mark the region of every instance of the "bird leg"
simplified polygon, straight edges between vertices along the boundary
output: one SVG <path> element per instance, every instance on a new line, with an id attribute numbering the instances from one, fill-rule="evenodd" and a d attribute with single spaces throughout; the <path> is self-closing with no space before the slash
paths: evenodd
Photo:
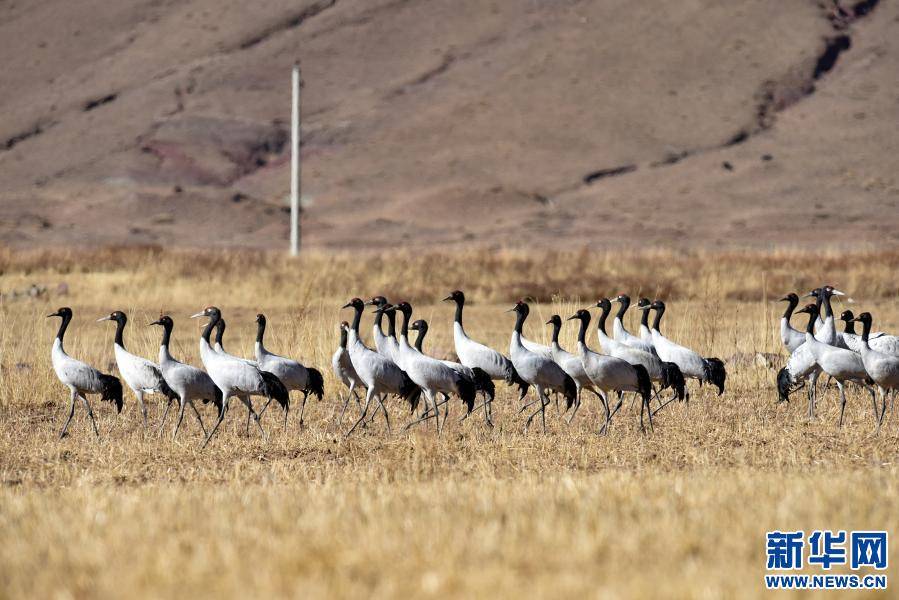
<path id="1" fill-rule="evenodd" d="M 611 420 L 618 411 L 623 405 L 623 396 L 619 396 L 618 402 L 614 410 L 613 409 L 610 413 L 607 405 L 606 408 L 607 415 L 606 422 L 600 430 L 600 434 L 603 435 L 607 433 Z"/>
<path id="2" fill-rule="evenodd" d="M 541 414 L 543 421 L 543 430 L 545 434 L 545 408 L 549 403 L 549 399 L 545 397 L 544 392 L 538 388 L 537 390 L 538 400 L 540 403 L 540 407 L 531 414 L 526 421 L 525 428 L 526 433 L 532 421 L 537 414 Z"/>
<path id="3" fill-rule="evenodd" d="M 179 412 L 175 427 L 173 432 L 172 441 L 174 442 L 178 431 L 180 427 L 183 420 L 185 404 L 187 404 L 182 400 L 179 404 Z"/>
<path id="4" fill-rule="evenodd" d="M 173 399 L 169 398 L 165 408 L 163 414 L 159 427 L 159 433 L 161 434 L 169 412 Z"/>
<path id="5" fill-rule="evenodd" d="M 229 400 L 229 393 L 223 393 L 223 401 L 217 421 L 207 435 L 201 449 L 205 449 L 211 439 L 212 438 L 223 421 Z"/>
<path id="6" fill-rule="evenodd" d="M 73 418 L 75 410 L 75 405 L 77 397 L 78 396 L 77 391 L 73 390 L 71 392 L 71 398 L 69 414 L 67 419 L 61 432 L 59 437 L 60 439 L 64 438 L 67 434 L 67 430 Z"/>
<path id="7" fill-rule="evenodd" d="M 247 433 L 248 435 L 249 423 L 249 418 L 251 415 L 260 431 L 263 441 L 266 440 L 266 434 L 261 424 L 259 415 L 254 411 L 250 397 L 245 394 L 239 397 L 246 406 L 248 410 Z"/>
<path id="8" fill-rule="evenodd" d="M 370 387 L 367 391 L 365 404 L 363 408 L 362 413 L 351 429 L 345 434 L 345 438 L 348 438 L 360 424 L 364 421 L 366 417 L 371 404 L 372 397 L 374 396 L 373 392 Z"/>
<path id="9" fill-rule="evenodd" d="M 304 424 L 304 412 L 307 399 L 308 393 L 304 391 L 303 393 L 303 397 L 301 402 L 300 415 L 299 421 L 301 426 L 305 425 Z"/>
<path id="10" fill-rule="evenodd" d="M 90 404 L 88 400 L 85 395 L 80 395 L 81 400 L 83 401 L 87 410 L 89 418 L 93 428 L 96 437 L 99 438 L 99 433 L 98 429 Z"/>
<path id="11" fill-rule="evenodd" d="M 388 435 L 391 433 L 391 429 L 390 425 L 389 416 L 385 405 L 384 404 L 384 400 L 385 394 L 380 394 L 382 395 L 377 396 L 377 401 L 381 410 L 383 411 L 386 423 Z M 304 405 L 305 403 L 305 397 L 304 399 Z"/>
<path id="12" fill-rule="evenodd" d="M 143 395 L 143 391 L 135 391 L 135 393 L 142 416 L 143 422 L 143 426 L 146 431 L 147 428 L 147 410 L 144 402 Z"/>
<path id="13" fill-rule="evenodd" d="M 841 409 L 840 414 L 839 427 L 842 427 L 845 408 L 846 400 L 843 383 L 837 379 L 836 381 L 839 391 L 841 403 Z"/>
<path id="14" fill-rule="evenodd" d="M 205 436 L 206 430 L 201 416 L 193 401 L 191 399 L 190 404 L 193 411 L 196 416 L 202 431 Z"/>

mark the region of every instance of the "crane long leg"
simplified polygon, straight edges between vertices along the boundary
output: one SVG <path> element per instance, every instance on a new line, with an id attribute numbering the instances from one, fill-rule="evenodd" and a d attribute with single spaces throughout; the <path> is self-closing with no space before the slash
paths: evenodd
<path id="1" fill-rule="evenodd" d="M 886 395 L 883 388 L 884 387 L 880 387 L 881 409 L 879 417 L 877 426 L 877 430 L 879 431 L 883 421 L 886 410 L 887 393 Z M 876 404 L 875 407 L 876 410 Z"/>
<path id="2" fill-rule="evenodd" d="M 68 428 L 73 418 L 75 410 L 75 405 L 78 395 L 74 388 L 71 392 L 71 397 L 69 415 L 59 436 L 60 439 L 64 438 L 67 434 Z"/>
<path id="3" fill-rule="evenodd" d="M 345 435 L 347 439 L 355 430 L 365 419 L 371 404 L 372 397 L 374 396 L 372 388 L 367 389 L 365 404 L 363 408 L 362 413 L 359 418 L 352 427 Z"/>
<path id="4" fill-rule="evenodd" d="M 381 410 L 382 410 L 385 418 L 387 430 L 388 434 L 391 434 L 391 430 L 388 412 L 384 403 L 385 394 L 377 395 L 377 401 Z"/>
<path id="5" fill-rule="evenodd" d="M 228 405 L 230 391 L 223 390 L 223 399 L 222 406 L 219 412 L 219 415 L 216 422 L 207 435 L 203 444 L 201 450 L 205 448 L 216 432 L 223 421 Z"/>
<path id="6" fill-rule="evenodd" d="M 606 409 L 607 415 L 606 422 L 600 430 L 600 434 L 604 434 L 608 431 L 608 427 L 612 419 L 615 415 L 619 411 L 623 404 L 623 396 L 620 396 L 617 404 L 614 410 L 613 409 L 610 413 L 607 405 Z"/>
<path id="7" fill-rule="evenodd" d="M 249 419 L 252 417 L 260 431 L 263 440 L 266 440 L 266 434 L 261 424 L 259 415 L 254 410 L 250 396 L 246 394 L 241 394 L 237 396 L 247 408 L 248 412 L 247 423 L 247 434 L 249 434 Z"/>
<path id="8" fill-rule="evenodd" d="M 839 423 L 839 427 L 842 427 L 845 408 L 846 402 L 844 387 L 842 381 L 836 380 L 837 385 L 839 390 L 841 405 L 840 418 Z"/>
<path id="9" fill-rule="evenodd" d="M 147 411 L 146 406 L 144 402 L 144 397 L 143 391 L 135 391 L 135 393 L 141 413 L 143 422 L 143 426 L 146 431 L 147 428 Z"/>
<path id="10" fill-rule="evenodd" d="M 272 398 L 267 398 L 266 402 L 258 413 L 259 418 L 261 419 L 269 405 L 272 401 Z M 249 413 L 248 415 L 248 420 L 249 418 Z"/>
<path id="11" fill-rule="evenodd" d="M 192 399 L 190 405 L 193 411 L 196 416 L 202 431 L 205 436 L 206 430 L 201 416 Z"/>
<path id="12" fill-rule="evenodd" d="M 300 413 L 299 421 L 301 426 L 304 425 L 304 412 L 306 404 L 308 393 L 303 391 L 303 397 L 301 402 Z"/>
<path id="13" fill-rule="evenodd" d="M 548 398 L 546 398 L 544 392 L 538 386 L 537 390 L 537 394 L 540 407 L 531 414 L 526 421 L 525 428 L 526 432 L 534 418 L 540 413 L 543 418 L 543 430 L 545 434 L 545 408 L 550 402 Z"/>
<path id="14" fill-rule="evenodd" d="M 185 402 L 182 400 L 179 404 L 179 412 L 176 423 L 173 433 L 172 437 L 172 441 L 174 442 L 178 431 L 180 427 L 183 420 L 184 414 Z"/>
<path id="15" fill-rule="evenodd" d="M 159 431 L 161 435 L 161 433 L 164 427 L 171 405 L 174 400 L 170 397 L 167 402 L 166 407 L 164 410 L 162 418 L 159 427 Z"/>
<path id="16" fill-rule="evenodd" d="M 99 438 L 99 433 L 97 425 L 89 402 L 86 396 L 78 394 L 84 403 L 87 410 L 89 419 L 91 423 L 96 437 Z"/>
<path id="17" fill-rule="evenodd" d="M 809 388 L 808 392 L 809 402 L 808 418 L 811 420 L 815 420 L 815 410 L 817 390 L 816 389 L 816 384 L 819 374 L 820 373 L 813 373 L 809 378 Z"/>

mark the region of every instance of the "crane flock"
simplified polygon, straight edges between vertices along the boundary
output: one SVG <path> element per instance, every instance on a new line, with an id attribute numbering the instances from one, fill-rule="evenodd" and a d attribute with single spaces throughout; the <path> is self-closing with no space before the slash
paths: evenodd
<path id="1" fill-rule="evenodd" d="M 566 318 L 553 314 L 545 324 L 551 327 L 551 345 L 542 345 L 524 337 L 524 326 L 531 309 L 523 299 L 507 311 L 515 314 L 507 355 L 469 337 L 463 325 L 465 294 L 457 289 L 443 300 L 454 303 L 453 336 L 456 361 L 428 355 L 423 346 L 430 325 L 423 319 L 412 320 L 413 306 L 406 300 L 392 305 L 384 296 L 352 299 L 341 308 L 353 310 L 352 320 L 340 322 L 338 346 L 332 356 L 332 374 L 347 391 L 336 423 L 341 423 L 353 398 L 359 413 L 346 435 L 368 426 L 380 412 L 390 432 L 389 397 L 394 397 L 406 405 L 413 418 L 405 428 L 433 421 L 438 435 L 446 426 L 453 397 L 463 405 L 462 421 L 482 411 L 485 425 L 492 428 L 496 381 L 516 389 L 520 414 L 534 406 L 524 421 L 525 432 L 537 417 L 545 433 L 547 410 L 554 396 L 558 413 L 571 423 L 588 392 L 598 400 L 603 411 L 597 430 L 604 435 L 630 393 L 640 402 L 640 431 L 653 431 L 653 417 L 671 401 L 689 402 L 688 380 L 709 384 L 723 395 L 727 374 L 724 362 L 674 342 L 660 331 L 667 305 L 660 300 L 639 299 L 634 307 L 641 313 L 639 331 L 628 332 L 623 321 L 632 301 L 626 294 L 594 303 L 597 349 L 591 348 L 587 341 L 592 315 L 587 307 Z M 161 394 L 167 401 L 159 429 L 163 429 L 172 402 L 179 408 L 171 440 L 175 441 L 188 405 L 194 413 L 207 445 L 224 421 L 231 399 L 235 397 L 247 408 L 246 434 L 253 420 L 265 440 L 261 419 L 273 400 L 281 407 L 286 429 L 292 392 L 302 393 L 299 421 L 302 427 L 307 396 L 324 397 L 324 377 L 316 368 L 272 352 L 263 344 L 268 320 L 258 313 L 254 360 L 226 353 L 222 343 L 226 323 L 218 307 L 210 306 L 190 317 L 207 319 L 198 341 L 202 369 L 179 361 L 169 351 L 175 321 L 167 314 L 150 324 L 163 329 L 157 363 L 127 351 L 123 339 L 128 317 L 119 310 L 97 320 L 116 322 L 113 350 L 119 373 L 133 393 L 147 429 L 145 394 Z M 845 385 L 852 383 L 870 392 L 878 428 L 883 421 L 887 398 L 899 388 L 899 337 L 871 332 L 871 313 L 842 312 L 844 331 L 838 332 L 830 298 L 844 294 L 831 286 L 822 286 L 805 295 L 816 300 L 797 311 L 801 299 L 793 292 L 781 299 L 788 304 L 780 323 L 780 338 L 791 356 L 777 375 L 778 399 L 784 401 L 802 386 L 808 389 L 809 417 L 814 418 L 817 379 L 824 374 L 836 383 L 841 401 L 840 426 L 846 402 Z M 65 306 L 49 316 L 62 319 L 50 353 L 57 378 L 70 390 L 70 411 L 60 436 L 65 437 L 79 399 L 83 402 L 95 434 L 100 436 L 87 396 L 98 394 L 122 411 L 123 382 L 67 355 L 62 343 L 73 312 Z M 578 321 L 577 345 L 570 353 L 560 345 L 559 336 L 565 321 Z M 359 329 L 367 305 L 373 307 L 372 348 L 363 341 Z M 216 406 L 216 420 L 208 431 L 195 402 Z M 794 315 L 808 315 L 805 326 L 797 330 L 790 324 Z M 618 303 L 609 335 L 607 325 L 614 303 Z M 261 398 L 261 410 L 254 408 L 253 397 Z M 410 344 L 409 330 L 418 334 Z M 880 405 L 874 390 L 880 390 Z"/>
<path id="2" fill-rule="evenodd" d="M 780 335 L 783 345 L 790 353 L 787 363 L 777 374 L 778 400 L 788 401 L 791 393 L 806 386 L 809 418 L 814 419 L 817 400 L 817 381 L 822 374 L 836 383 L 840 398 L 840 411 L 839 426 L 843 424 L 846 403 L 845 386 L 850 383 L 870 392 L 877 429 L 881 426 L 885 412 L 887 396 L 892 398 L 899 387 L 899 338 L 879 332 L 871 334 L 873 318 L 867 311 L 857 317 L 849 310 L 843 311 L 840 318 L 844 323 L 844 332 L 837 331 L 831 298 L 846 295 L 832 286 L 826 285 L 808 292 L 805 296 L 816 300 L 796 311 L 801 299 L 793 292 L 780 299 L 788 304 L 780 323 Z M 790 322 L 794 313 L 808 315 L 805 328 L 794 329 Z M 855 330 L 855 322 L 862 323 L 863 333 L 859 336 Z M 875 387 L 879 390 L 881 402 L 879 408 L 875 393 Z"/>

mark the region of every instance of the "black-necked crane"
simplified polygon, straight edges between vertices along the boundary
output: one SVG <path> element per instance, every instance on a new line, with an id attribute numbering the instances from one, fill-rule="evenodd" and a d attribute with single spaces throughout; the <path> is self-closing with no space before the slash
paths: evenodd
<path id="1" fill-rule="evenodd" d="M 651 331 L 655 351 L 663 361 L 676 364 L 685 378 L 695 379 L 701 383 L 710 383 L 717 386 L 719 396 L 724 392 L 726 377 L 726 371 L 724 363 L 720 359 L 711 357 L 705 358 L 698 353 L 674 342 L 663 335 L 660 330 L 660 324 L 666 308 L 664 302 L 656 300 L 643 310 L 655 310 L 656 312 Z M 689 393 L 685 396 L 689 399 Z"/>
<path id="2" fill-rule="evenodd" d="M 899 356 L 899 339 L 895 336 L 886 334 L 885 332 L 869 332 L 869 347 L 875 351 L 895 356 Z M 848 348 L 856 352 L 860 352 L 862 343 L 861 336 L 855 331 L 854 324 L 857 320 L 851 310 L 846 310 L 841 313 L 840 318 L 845 324 L 845 328 L 841 335 L 844 342 Z"/>
<path id="3" fill-rule="evenodd" d="M 476 391 L 482 393 L 485 398 L 483 405 L 485 412 L 485 423 L 492 428 L 493 424 L 486 409 L 495 396 L 495 386 L 488 374 L 479 368 L 470 368 L 458 362 L 442 359 L 437 359 L 447 366 L 474 383 Z M 422 319 L 418 319 L 410 325 L 410 329 L 417 331 L 417 336 L 414 344 L 414 348 L 424 355 L 423 347 L 423 341 L 429 329 L 427 321 Z M 467 413 L 462 419 L 467 418 Z"/>
<path id="4" fill-rule="evenodd" d="M 606 322 L 611 310 L 611 302 L 604 297 L 594 305 L 601 311 L 597 319 L 597 336 L 602 350 L 607 355 L 624 360 L 632 365 L 641 365 L 646 369 L 651 381 L 658 383 L 661 390 L 672 388 L 674 395 L 671 399 L 685 400 L 685 378 L 676 363 L 662 361 L 654 351 L 646 351 L 641 348 L 621 342 L 609 336 L 606 331 Z M 660 408 L 665 405 L 660 398 Z"/>
<path id="5" fill-rule="evenodd" d="M 509 312 L 516 312 L 516 321 L 510 340 L 510 356 L 515 370 L 524 381 L 535 387 L 538 396 L 540 407 L 529 416 L 525 425 L 525 431 L 536 416 L 540 413 L 543 432 L 546 433 L 545 418 L 545 409 L 549 401 L 546 392 L 557 392 L 562 394 L 566 400 L 566 404 L 569 409 L 577 399 L 577 387 L 574 380 L 553 360 L 542 355 L 529 350 L 522 344 L 521 339 L 522 330 L 529 313 L 529 305 L 520 299 Z"/>
<path id="6" fill-rule="evenodd" d="M 826 344 L 846 348 L 842 340 L 842 336 L 837 332 L 835 322 L 835 316 L 833 312 L 831 301 L 831 297 L 845 295 L 844 293 L 828 285 L 811 291 L 805 297 L 816 297 L 816 306 L 818 310 L 818 316 L 816 319 L 816 328 L 814 333 L 815 339 Z"/>
<path id="7" fill-rule="evenodd" d="M 339 345 L 332 357 L 332 370 L 336 378 L 348 388 L 348 392 L 337 422 L 340 426 L 351 397 L 355 397 L 357 404 L 361 410 L 361 402 L 359 397 L 355 391 L 356 387 L 364 388 L 365 385 L 359 377 L 354 368 L 347 348 L 348 333 L 350 326 L 345 320 L 340 325 L 340 338 Z"/>
<path id="8" fill-rule="evenodd" d="M 276 376 L 260 369 L 255 365 L 245 360 L 235 358 L 223 353 L 216 352 L 212 347 L 209 339 L 211 331 L 221 318 L 221 312 L 217 307 L 209 306 L 199 313 L 195 314 L 191 318 L 205 317 L 209 319 L 202 333 L 199 341 L 200 355 L 207 372 L 221 392 L 223 400 L 217 421 L 206 437 L 203 448 L 209 443 L 224 419 L 231 396 L 236 396 L 244 403 L 264 438 L 265 433 L 250 400 L 250 396 L 257 395 L 276 400 L 285 410 L 289 403 L 289 392 Z"/>
<path id="9" fill-rule="evenodd" d="M 848 349 L 841 348 L 816 340 L 814 328 L 818 316 L 818 309 L 816 304 L 810 304 L 797 312 L 810 314 L 806 332 L 806 341 L 804 345 L 808 346 L 816 362 L 823 372 L 836 381 L 839 391 L 841 403 L 839 426 L 842 426 L 846 400 L 844 388 L 844 383 L 848 381 L 854 382 L 868 389 L 871 394 L 875 413 L 875 422 L 877 418 L 877 411 L 876 398 L 873 390 L 866 382 L 868 376 L 861 355 Z M 810 411 L 813 418 L 814 404 Z"/>
<path id="10" fill-rule="evenodd" d="M 373 400 L 377 401 L 384 413 L 389 432 L 389 416 L 383 402 L 387 395 L 397 395 L 409 402 L 414 411 L 422 391 L 396 363 L 365 346 L 359 336 L 359 329 L 361 318 L 365 306 L 361 298 L 353 298 L 342 308 L 353 308 L 354 318 L 348 334 L 347 347 L 353 367 L 366 388 L 366 399 L 360 417 L 345 436 L 349 436 L 365 420 Z"/>
<path id="11" fill-rule="evenodd" d="M 639 335 L 640 339 L 650 348 L 652 348 L 652 352 L 656 352 L 652 344 L 652 335 L 648 320 L 649 318 L 649 311 L 647 310 L 651 303 L 650 299 L 642 297 L 638 300 L 637 307 L 641 314 L 640 320 Z"/>
<path id="12" fill-rule="evenodd" d="M 389 304 L 385 296 L 375 296 L 363 304 L 373 306 L 376 308 L 372 332 L 375 349 L 378 353 L 394 361 L 397 347 L 397 343 L 395 339 L 391 340 L 389 335 L 385 335 L 382 328 L 382 324 L 386 311 L 380 310 Z"/>
<path id="13" fill-rule="evenodd" d="M 872 315 L 868 312 L 864 312 L 854 319 L 862 324 L 862 328 L 860 353 L 866 371 L 868 375 L 880 389 L 881 404 L 881 412 L 878 421 L 878 428 L 882 422 L 886 407 L 886 395 L 894 395 L 899 388 L 899 356 L 874 350 L 870 345 L 870 332 L 872 324 Z"/>
<path id="14" fill-rule="evenodd" d="M 529 385 L 517 372 L 512 361 L 501 353 L 470 338 L 463 327 L 463 311 L 466 299 L 462 291 L 456 290 L 442 300 L 455 302 L 455 312 L 453 328 L 454 336 L 454 348 L 460 363 L 470 368 L 480 368 L 494 380 L 503 380 L 509 385 L 517 386 L 519 391 L 518 401 L 522 402 L 526 395 Z M 492 418 L 492 406 L 488 403 L 488 412 Z"/>
<path id="15" fill-rule="evenodd" d="M 625 294 L 621 294 L 613 300 L 619 303 L 619 308 L 613 320 L 613 339 L 618 342 L 627 346 L 650 353 L 654 353 L 650 335 L 648 339 L 631 334 L 624 325 L 623 320 L 626 313 L 630 305 L 631 300 L 629 296 Z M 640 299 L 644 301 L 648 304 L 648 300 Z M 647 315 L 644 311 L 642 314 Z"/>
<path id="16" fill-rule="evenodd" d="M 264 338 L 267 322 L 265 315 L 260 313 L 256 317 L 257 329 L 257 335 L 254 349 L 257 364 L 261 370 L 274 374 L 289 391 L 300 391 L 303 395 L 300 410 L 300 425 L 304 425 L 304 411 L 308 395 L 312 394 L 322 400 L 324 392 L 324 381 L 321 372 L 314 368 L 305 366 L 297 361 L 272 353 L 264 347 Z M 287 422 L 288 410 L 284 410 L 284 426 Z M 260 418 L 269 404 L 267 402 L 260 412 Z"/>
<path id="17" fill-rule="evenodd" d="M 807 385 L 808 415 L 810 419 L 814 418 L 814 408 L 816 400 L 816 382 L 821 373 L 821 368 L 817 363 L 810 346 L 804 343 L 792 352 L 786 364 L 777 374 L 778 401 L 789 401 L 790 393 Z"/>
<path id="18" fill-rule="evenodd" d="M 595 387 L 602 391 L 604 395 L 610 392 L 637 392 L 642 398 L 640 418 L 641 430 L 645 431 L 644 420 L 644 412 L 648 412 L 650 430 L 653 426 L 650 402 L 652 395 L 652 385 L 647 370 L 641 365 L 633 365 L 622 359 L 598 353 L 587 347 L 586 334 L 591 318 L 589 311 L 581 308 L 567 320 L 580 320 L 578 338 L 578 353 L 587 374 Z M 605 432 L 613 416 L 621 406 L 622 400 L 620 399 L 614 411 L 610 411 L 607 398 L 604 404 L 606 419 L 604 424 L 600 429 L 600 433 Z"/>
<path id="19" fill-rule="evenodd" d="M 582 361 L 579 357 L 564 350 L 559 343 L 559 335 L 562 324 L 561 316 L 553 314 L 546 324 L 553 327 L 551 342 L 552 358 L 573 380 L 576 386 L 576 398 L 572 412 L 567 419 L 568 424 L 573 420 L 581 404 L 581 394 L 585 389 L 593 393 L 605 404 L 606 399 L 598 392 L 584 369 Z"/>
<path id="20" fill-rule="evenodd" d="M 398 364 L 423 391 L 433 412 L 438 434 L 442 431 L 444 422 L 440 420 L 437 394 L 456 395 L 465 405 L 469 414 L 473 410 L 477 389 L 473 376 L 464 375 L 435 358 L 428 356 L 412 347 L 408 340 L 408 329 L 412 311 L 410 303 L 403 301 L 396 305 L 395 309 L 403 315 L 399 336 Z"/>
<path id="21" fill-rule="evenodd" d="M 63 307 L 46 317 L 60 317 L 61 322 L 51 349 L 51 359 L 54 370 L 58 378 L 70 390 L 70 408 L 68 417 L 60 434 L 60 438 L 65 437 L 74 415 L 76 400 L 80 398 L 85 406 L 95 435 L 99 438 L 99 433 L 87 395 L 101 394 L 101 400 L 114 402 L 117 412 L 121 412 L 123 401 L 123 392 L 120 380 L 114 376 L 102 372 L 68 355 L 64 348 L 63 339 L 73 315 L 71 308 Z"/>
<path id="22" fill-rule="evenodd" d="M 791 292 L 779 300 L 788 304 L 782 316 L 780 323 L 780 334 L 781 340 L 784 346 L 791 354 L 797 350 L 805 341 L 805 332 L 796 329 L 791 326 L 790 322 L 792 315 L 799 303 L 799 299 L 797 294 Z"/>
<path id="23" fill-rule="evenodd" d="M 222 405 L 222 392 L 215 384 L 209 375 L 202 370 L 176 360 L 170 353 L 169 346 L 174 324 L 170 316 L 164 315 L 157 320 L 149 324 L 162 327 L 163 332 L 159 350 L 159 363 L 162 374 L 168 384 L 177 395 L 177 399 L 179 403 L 179 412 L 171 439 L 175 440 L 183 419 L 185 407 L 189 405 L 195 414 L 205 437 L 207 433 L 200 414 L 193 401 L 200 400 L 205 404 L 212 402 L 220 412 Z M 163 428 L 169 408 L 170 402 L 166 406 L 159 428 Z"/>
<path id="24" fill-rule="evenodd" d="M 124 329 L 128 320 L 126 314 L 121 311 L 115 311 L 106 316 L 99 318 L 96 322 L 111 321 L 116 323 L 114 343 L 114 353 L 118 369 L 127 386 L 131 388 L 138 402 L 142 417 L 144 429 L 147 429 L 147 411 L 144 401 L 144 394 L 157 393 L 164 395 L 169 403 L 174 400 L 178 401 L 177 395 L 168 384 L 165 379 L 159 365 L 145 358 L 136 355 L 126 350 L 123 339 Z"/>

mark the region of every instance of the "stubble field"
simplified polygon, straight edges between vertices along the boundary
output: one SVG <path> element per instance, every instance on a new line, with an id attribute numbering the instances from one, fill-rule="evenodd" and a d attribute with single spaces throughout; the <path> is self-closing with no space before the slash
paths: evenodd
<path id="1" fill-rule="evenodd" d="M 764 366 L 755 353 L 784 354 L 775 333 L 781 310 L 776 298 L 830 282 L 851 293 L 853 310 L 871 310 L 877 329 L 899 332 L 898 252 L 766 253 L 564 253 L 469 252 L 456 255 L 395 253 L 390 256 L 311 254 L 298 261 L 266 253 L 212 253 L 109 249 L 78 253 L 0 251 L 0 588 L 3 597 L 250 596 L 593 596 L 694 597 L 757 596 L 763 589 L 765 531 L 776 529 L 890 529 L 897 521 L 897 415 L 875 434 L 869 400 L 852 391 L 843 430 L 838 430 L 835 392 L 821 400 L 818 420 L 809 423 L 802 391 L 788 404 L 774 404 L 774 366 Z M 622 409 L 607 436 L 597 435 L 600 411 L 590 397 L 571 427 L 550 409 L 547 434 L 524 431 L 513 391 L 499 383 L 492 431 L 476 416 L 461 424 L 458 402 L 441 437 L 425 427 L 403 432 L 409 412 L 394 400 L 389 405 L 395 430 L 388 435 L 381 419 L 347 440 L 335 420 L 343 390 L 329 371 L 340 322 L 351 315 L 339 308 L 353 295 L 407 299 L 432 326 L 424 349 L 442 358 L 452 351 L 452 307 L 438 301 L 456 287 L 467 291 L 466 329 L 471 336 L 506 352 L 514 318 L 504 312 L 518 296 L 535 298 L 525 332 L 533 339 L 547 340 L 549 314 L 563 315 L 620 292 L 666 299 L 668 307 L 662 329 L 669 337 L 729 363 L 726 395 L 694 387 L 690 404 L 672 404 L 657 414 L 655 433 L 640 434 L 636 409 Z M 226 424 L 204 452 L 198 424 L 186 417 L 177 442 L 156 431 L 162 400 L 150 400 L 151 431 L 144 432 L 130 389 L 121 415 L 92 397 L 102 437 L 96 441 L 80 406 L 68 439 L 58 440 L 68 395 L 51 370 L 49 351 L 58 322 L 43 316 L 67 304 L 76 312 L 65 343 L 68 353 L 113 374 L 112 324 L 93 322 L 116 308 L 130 315 L 124 339 L 130 351 L 154 358 L 160 330 L 145 326 L 164 312 L 175 318 L 173 354 L 198 365 L 198 323 L 186 318 L 209 304 L 218 305 L 229 323 L 226 345 L 231 353 L 251 356 L 255 313 L 264 311 L 269 321 L 267 348 L 315 364 L 325 375 L 325 400 L 309 402 L 303 430 L 294 413 L 285 432 L 277 409 L 262 420 L 270 439 L 243 432 L 243 411 L 233 403 Z M 36 298 L 11 295 L 34 283 L 48 287 Z M 574 326 L 563 327 L 563 347 L 574 348 Z M 362 335 L 370 340 L 371 320 L 367 314 Z"/>

